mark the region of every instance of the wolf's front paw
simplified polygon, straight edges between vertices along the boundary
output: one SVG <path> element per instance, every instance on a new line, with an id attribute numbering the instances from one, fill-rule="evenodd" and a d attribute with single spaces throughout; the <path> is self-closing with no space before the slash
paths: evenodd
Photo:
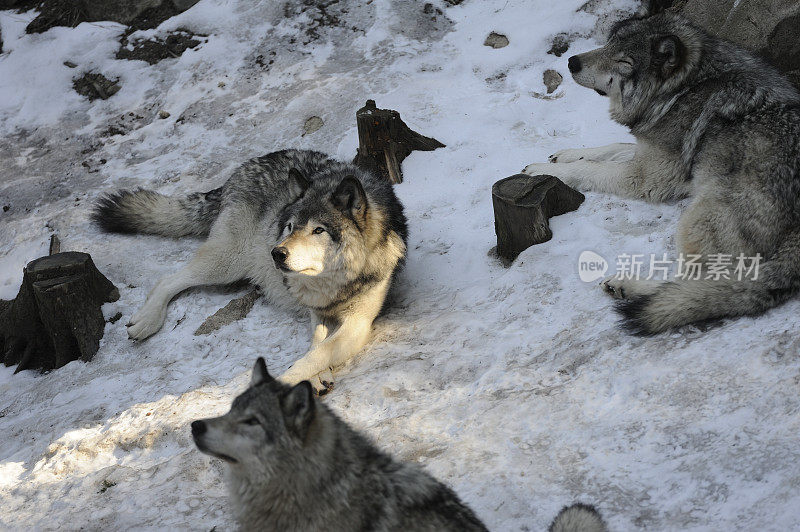
<path id="1" fill-rule="evenodd" d="M 321 396 L 326 394 L 334 388 L 334 382 L 332 372 L 328 369 L 310 377 L 300 371 L 293 366 L 279 377 L 279 380 L 288 385 L 293 386 L 307 379 L 317 395 Z"/>
<path id="2" fill-rule="evenodd" d="M 523 169 L 522 173 L 533 176 L 538 175 L 548 175 L 552 172 L 552 168 L 550 168 L 548 163 L 532 163 L 527 166 Z"/>
<path id="3" fill-rule="evenodd" d="M 166 307 L 158 308 L 145 305 L 132 317 L 127 325 L 127 331 L 130 339 L 138 341 L 144 340 L 157 332 L 162 326 L 166 317 Z"/>
<path id="4" fill-rule="evenodd" d="M 548 159 L 550 163 L 569 163 L 584 159 L 585 155 L 584 150 L 576 149 L 565 149 L 550 155 Z"/>
<path id="5" fill-rule="evenodd" d="M 333 390 L 334 386 L 334 381 L 332 372 L 329 369 L 316 375 L 309 380 L 315 392 L 319 396 L 323 396 Z"/>

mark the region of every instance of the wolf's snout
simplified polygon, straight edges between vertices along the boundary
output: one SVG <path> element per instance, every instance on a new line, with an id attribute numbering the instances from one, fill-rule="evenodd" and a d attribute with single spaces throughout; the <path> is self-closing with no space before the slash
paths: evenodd
<path id="1" fill-rule="evenodd" d="M 207 427 L 205 423 L 201 420 L 191 422 L 191 426 L 192 436 L 197 437 L 203 435 L 207 431 Z"/>
<path id="2" fill-rule="evenodd" d="M 276 247 L 270 252 L 276 265 L 280 265 L 284 264 L 289 254 L 287 247 Z"/>
<path id="3" fill-rule="evenodd" d="M 581 62 L 578 56 L 571 56 L 568 60 L 568 68 L 571 73 L 575 74 L 581 71 L 582 67 Z"/>

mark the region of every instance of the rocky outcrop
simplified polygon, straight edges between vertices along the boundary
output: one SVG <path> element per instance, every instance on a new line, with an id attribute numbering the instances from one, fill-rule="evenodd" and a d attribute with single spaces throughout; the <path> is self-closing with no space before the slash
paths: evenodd
<path id="1" fill-rule="evenodd" d="M 187 9 L 199 0 L 117 0 L 113 1 L 101 0 L 43 0 L 37 8 L 41 14 L 26 27 L 26 33 L 41 33 L 55 26 L 66 26 L 73 27 L 83 22 L 102 21 L 112 21 L 127 25 L 133 25 L 141 28 L 142 24 L 135 24 L 140 19 L 146 21 L 145 27 L 154 27 L 164 20 Z"/>

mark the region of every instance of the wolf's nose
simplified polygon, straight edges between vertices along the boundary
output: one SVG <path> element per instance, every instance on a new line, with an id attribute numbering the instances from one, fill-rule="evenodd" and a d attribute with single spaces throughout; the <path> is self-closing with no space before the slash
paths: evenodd
<path id="1" fill-rule="evenodd" d="M 199 436 L 203 434 L 207 431 L 207 427 L 205 423 L 201 420 L 191 422 L 191 428 L 193 436 Z"/>
<path id="2" fill-rule="evenodd" d="M 275 247 L 271 252 L 272 257 L 276 264 L 283 264 L 286 260 L 289 253 L 287 247 Z"/>
<path id="3" fill-rule="evenodd" d="M 581 62 L 578 56 L 571 56 L 568 60 L 568 67 L 569 71 L 573 74 L 580 72 L 582 68 Z"/>

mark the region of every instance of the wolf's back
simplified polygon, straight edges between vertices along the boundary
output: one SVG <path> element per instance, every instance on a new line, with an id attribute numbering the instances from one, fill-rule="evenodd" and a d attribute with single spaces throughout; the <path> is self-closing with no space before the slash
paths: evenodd
<path id="1" fill-rule="evenodd" d="M 563 508 L 555 518 L 549 527 L 548 532 L 607 532 L 607 527 L 599 513 L 594 507 L 586 504 L 577 503 Z"/>
<path id="2" fill-rule="evenodd" d="M 141 189 L 105 194 L 98 200 L 91 218 L 105 231 L 120 233 L 141 233 L 162 235 L 170 237 L 195 236 L 206 236 L 219 213 L 223 186 L 206 193 L 197 193 L 181 198 L 166 196 L 153 191 Z"/>
<path id="3" fill-rule="evenodd" d="M 617 309 L 622 315 L 624 328 L 637 335 L 651 335 L 694 322 L 718 318 L 760 314 L 786 301 L 800 291 L 800 231 L 794 231 L 785 238 L 774 255 L 761 265 L 756 279 L 742 280 L 727 279 L 711 280 L 678 280 L 662 284 L 654 293 L 621 302 Z"/>

